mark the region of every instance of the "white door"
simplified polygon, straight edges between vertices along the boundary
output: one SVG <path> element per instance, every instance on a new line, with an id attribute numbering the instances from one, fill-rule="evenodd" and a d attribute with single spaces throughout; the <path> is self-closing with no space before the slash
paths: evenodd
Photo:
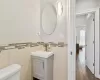
<path id="1" fill-rule="evenodd" d="M 66 32 L 67 36 L 66 34 L 66 40 L 68 44 L 68 46 L 66 47 L 68 51 L 67 55 L 68 53 L 68 72 L 67 70 L 68 74 L 68 80 L 76 80 L 76 33 L 75 29 L 76 31 L 75 22 L 75 18 L 76 20 L 75 16 L 76 12 L 75 14 L 75 7 L 76 1 L 74 0 L 66 0 L 66 29 L 67 27 Z M 66 75 L 67 77 L 67 74 Z"/>
<path id="2" fill-rule="evenodd" d="M 94 23 L 95 25 L 94 18 L 94 14 L 92 14 L 92 16 L 88 18 L 87 22 L 86 33 L 86 64 L 87 66 L 94 75 L 94 30 L 95 30 L 94 26 L 95 28 Z"/>

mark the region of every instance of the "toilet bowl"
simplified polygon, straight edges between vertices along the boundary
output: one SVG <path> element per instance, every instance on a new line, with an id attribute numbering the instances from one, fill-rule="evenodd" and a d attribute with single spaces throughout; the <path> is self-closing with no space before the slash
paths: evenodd
<path id="1" fill-rule="evenodd" d="M 5 68 L 1 69 L 0 70 L 0 80 L 20 80 L 20 74 L 21 66 L 17 64 L 12 64 L 14 65 L 11 65 Z"/>

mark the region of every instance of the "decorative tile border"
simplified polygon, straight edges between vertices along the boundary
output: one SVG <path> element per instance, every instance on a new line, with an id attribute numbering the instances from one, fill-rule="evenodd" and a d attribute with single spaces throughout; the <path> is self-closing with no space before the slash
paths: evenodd
<path id="1" fill-rule="evenodd" d="M 43 42 L 37 42 L 35 43 L 31 42 L 27 42 L 25 43 L 15 43 L 9 44 L 6 46 L 0 46 L 0 52 L 4 51 L 5 50 L 18 49 L 23 49 L 27 47 L 34 47 L 42 45 L 44 48 L 46 44 L 48 47 L 50 44 L 50 47 L 64 47 L 68 45 L 63 42 L 57 42 L 59 43 L 50 42 L 47 43 Z"/>

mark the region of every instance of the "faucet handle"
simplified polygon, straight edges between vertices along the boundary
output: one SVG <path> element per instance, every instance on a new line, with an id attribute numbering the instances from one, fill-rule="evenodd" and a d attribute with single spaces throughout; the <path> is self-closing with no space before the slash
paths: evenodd
<path id="1" fill-rule="evenodd" d="M 51 46 L 52 45 L 48 44 L 47 49 L 47 51 L 50 51 L 51 50 Z"/>
<path id="2" fill-rule="evenodd" d="M 45 51 L 49 51 L 50 49 L 50 44 L 46 43 L 44 44 L 45 50 Z"/>

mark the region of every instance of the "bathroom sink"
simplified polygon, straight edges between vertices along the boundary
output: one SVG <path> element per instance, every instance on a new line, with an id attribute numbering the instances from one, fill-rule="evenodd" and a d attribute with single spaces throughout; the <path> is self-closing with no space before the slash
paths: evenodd
<path id="1" fill-rule="evenodd" d="M 40 51 L 35 51 L 37 52 L 32 52 L 32 54 L 30 55 L 35 56 L 45 58 L 47 58 L 53 55 L 54 55 L 53 52 Z"/>
<path id="2" fill-rule="evenodd" d="M 32 52 L 31 57 L 32 57 L 31 61 L 32 59 L 32 66 L 33 64 L 32 70 L 33 75 L 32 73 L 33 76 L 33 79 L 36 80 L 53 80 L 53 66 L 54 60 L 54 56 L 53 52 L 39 51 L 35 51 L 37 52 Z"/>

